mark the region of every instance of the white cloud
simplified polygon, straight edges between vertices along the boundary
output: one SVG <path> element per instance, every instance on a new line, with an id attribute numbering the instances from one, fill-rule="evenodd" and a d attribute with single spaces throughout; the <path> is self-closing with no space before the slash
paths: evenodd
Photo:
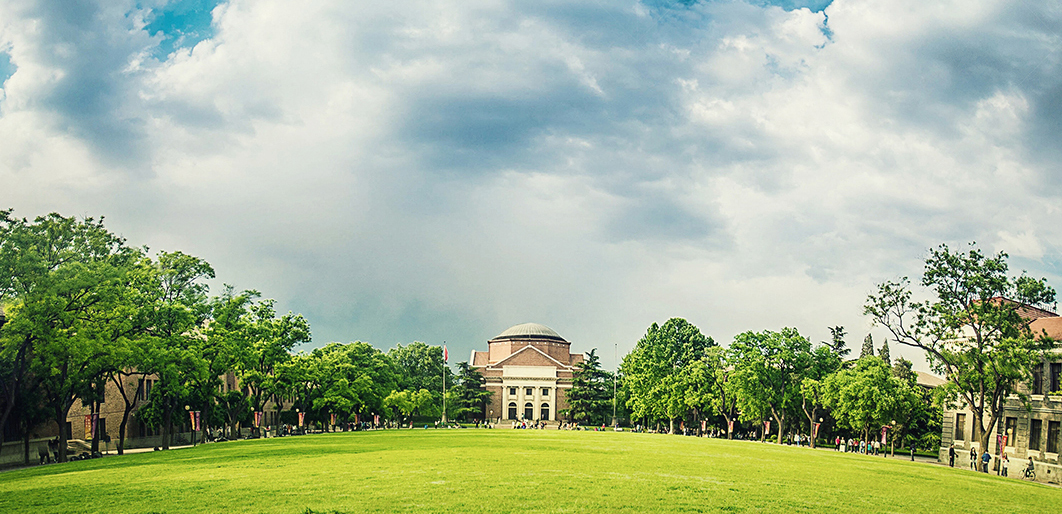
<path id="1" fill-rule="evenodd" d="M 0 202 L 26 217 L 53 210 L 68 214 L 107 215 L 109 225 L 137 243 L 195 253 L 215 263 L 222 281 L 260 289 L 311 318 L 318 340 L 367 339 L 383 347 L 415 338 L 469 349 L 513 323 L 538 320 L 585 346 L 630 348 L 651 322 L 684 315 L 724 342 L 737 332 L 794 325 L 817 341 L 828 337 L 826 326 L 848 326 L 854 347 L 868 329 L 859 304 L 876 281 L 919 272 L 926 247 L 978 240 L 1020 256 L 1059 287 L 1058 248 L 1057 206 L 1062 189 L 1044 186 L 1045 177 L 1062 177 L 1047 147 L 1029 143 L 1051 126 L 1051 84 L 1062 84 L 1057 47 L 1058 10 L 1004 2 L 942 3 L 837 1 L 824 14 L 722 1 L 669 10 L 643 4 L 446 2 L 391 4 L 235 0 L 213 9 L 214 36 L 157 61 L 140 12 L 128 4 L 99 7 L 93 23 L 76 24 L 82 47 L 55 29 L 67 21 L 28 2 L 1 4 L 0 43 L 17 67 L 0 102 Z M 78 63 L 90 51 L 95 69 Z M 84 104 L 66 94 L 84 89 Z"/>

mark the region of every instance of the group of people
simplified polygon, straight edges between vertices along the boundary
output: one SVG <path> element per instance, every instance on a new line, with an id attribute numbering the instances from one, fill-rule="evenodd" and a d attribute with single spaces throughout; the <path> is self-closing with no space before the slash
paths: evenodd
<path id="1" fill-rule="evenodd" d="M 847 452 L 869 455 L 878 455 L 882 450 L 882 446 L 880 440 L 865 441 L 867 440 L 854 440 L 851 438 L 845 439 L 839 436 L 835 437 L 836 451 Z"/>
<path id="2" fill-rule="evenodd" d="M 977 448 L 971 447 L 969 453 L 969 462 L 971 470 L 989 473 L 989 468 L 993 458 L 991 454 L 986 450 L 981 453 L 979 458 Z M 997 474 L 1004 477 L 1008 476 L 1009 464 L 1009 455 L 1003 451 L 999 459 L 999 464 L 996 468 Z M 1031 456 L 1024 471 L 1024 477 L 1034 476 L 1035 470 L 1035 465 Z M 949 466 L 954 467 L 957 452 L 953 443 L 949 448 Z"/>

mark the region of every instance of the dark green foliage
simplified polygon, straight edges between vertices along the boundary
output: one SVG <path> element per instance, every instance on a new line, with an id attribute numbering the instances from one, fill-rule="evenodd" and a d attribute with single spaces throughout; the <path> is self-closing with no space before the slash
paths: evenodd
<path id="1" fill-rule="evenodd" d="M 613 406 L 613 378 L 612 374 L 601 369 L 600 360 L 595 348 L 586 354 L 586 358 L 576 366 L 573 376 L 572 388 L 566 392 L 569 408 L 560 414 L 565 415 L 575 422 L 589 424 L 610 423 Z"/>

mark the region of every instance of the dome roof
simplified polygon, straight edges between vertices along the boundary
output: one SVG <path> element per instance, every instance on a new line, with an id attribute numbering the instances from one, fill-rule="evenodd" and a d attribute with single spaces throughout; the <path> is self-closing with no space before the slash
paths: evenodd
<path id="1" fill-rule="evenodd" d="M 554 339 L 565 341 L 559 334 L 547 326 L 535 323 L 524 323 L 510 327 L 494 338 L 495 339 L 527 338 L 525 337 Z"/>

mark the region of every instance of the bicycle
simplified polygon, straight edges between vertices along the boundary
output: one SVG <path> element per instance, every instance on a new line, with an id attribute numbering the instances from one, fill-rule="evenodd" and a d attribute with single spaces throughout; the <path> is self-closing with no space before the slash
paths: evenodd
<path id="1" fill-rule="evenodd" d="M 1023 474 L 1023 479 L 1028 479 L 1035 480 L 1036 477 L 1034 469 L 1026 468 L 1025 467 Z"/>

